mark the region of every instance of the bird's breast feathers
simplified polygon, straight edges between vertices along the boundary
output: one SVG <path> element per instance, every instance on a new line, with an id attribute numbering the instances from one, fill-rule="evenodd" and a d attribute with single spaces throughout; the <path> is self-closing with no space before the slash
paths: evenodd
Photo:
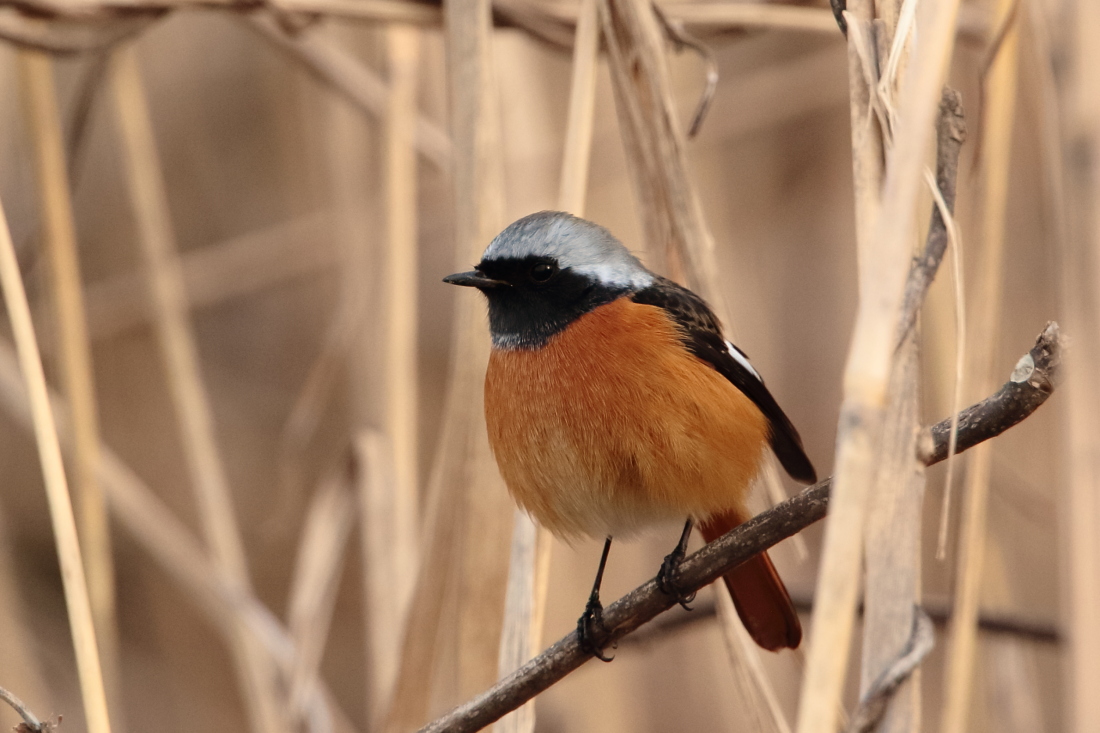
<path id="1" fill-rule="evenodd" d="M 769 434 L 768 420 L 750 399 L 712 367 L 684 348 L 677 327 L 662 308 L 621 298 L 585 314 L 539 349 L 493 350 L 486 375 L 485 402 L 489 439 L 505 483 L 519 504 L 550 530 L 563 537 L 627 535 L 650 523 L 687 517 L 703 518 L 720 511 L 741 510 L 749 486 L 756 475 Z"/>

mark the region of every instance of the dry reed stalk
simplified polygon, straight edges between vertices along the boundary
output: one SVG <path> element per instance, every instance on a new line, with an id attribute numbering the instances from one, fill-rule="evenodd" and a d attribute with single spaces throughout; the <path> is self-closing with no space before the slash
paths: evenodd
<path id="1" fill-rule="evenodd" d="M 375 119 L 384 118 L 389 101 L 390 91 L 382 79 L 351 54 L 315 31 L 305 30 L 293 36 L 288 35 L 273 17 L 252 14 L 246 22 L 246 26 L 253 29 L 280 49 L 286 52 L 314 77 L 341 95 L 355 107 Z M 430 162 L 442 171 L 447 172 L 451 165 L 451 142 L 447 133 L 436 123 L 419 114 L 415 121 L 415 137 L 417 149 Z"/>
<path id="2" fill-rule="evenodd" d="M 236 521 L 229 487 L 216 443 L 213 412 L 202 381 L 198 351 L 188 319 L 189 312 L 164 184 L 136 56 L 131 47 L 117 51 L 113 64 L 112 79 L 128 186 L 138 230 L 142 257 L 148 270 L 150 292 L 157 315 L 157 332 L 187 464 L 204 532 L 217 567 L 246 592 L 250 587 L 246 556 Z M 231 645 L 253 732 L 268 733 L 283 730 L 286 724 L 281 700 L 276 697 L 271 662 L 242 628 Z"/>
<path id="3" fill-rule="evenodd" d="M 515 514 L 503 630 L 498 663 L 498 676 L 502 679 L 538 653 L 540 648 L 549 588 L 549 573 L 552 556 L 553 539 L 547 529 L 536 526 L 528 515 L 518 509 Z M 596 84 L 598 76 L 599 29 L 598 0 L 582 0 L 574 43 L 570 95 L 557 206 L 561 210 L 583 217 L 586 196 L 594 122 Z M 495 733 L 530 733 L 535 727 L 535 701 L 530 701 L 494 725 Z"/>
<path id="4" fill-rule="evenodd" d="M 540 561 L 538 554 L 541 548 L 546 554 L 545 565 L 548 571 L 550 556 L 549 543 L 540 548 L 540 534 L 547 531 L 538 527 L 526 513 L 517 508 L 514 513 L 508 579 L 505 600 L 503 625 L 498 654 L 498 680 L 506 677 L 539 652 L 538 645 L 541 640 L 536 633 L 535 625 L 541 614 L 537 604 L 546 600 L 545 592 L 540 596 L 538 584 L 548 579 L 539 577 Z M 533 700 L 505 716 L 493 726 L 494 733 L 531 733 L 535 727 L 535 709 Z"/>
<path id="5" fill-rule="evenodd" d="M 386 711 L 384 730 L 388 733 L 401 733 L 418 727 L 430 713 L 431 692 L 429 672 L 435 668 L 440 650 L 437 641 L 444 605 L 447 581 L 453 571 L 450 565 L 458 527 L 454 519 L 461 493 L 447 482 L 457 472 L 461 472 L 467 446 L 466 424 L 473 421 L 469 406 L 452 397 L 448 401 L 443 430 L 428 483 L 427 509 L 420 534 L 423 539 L 420 565 L 405 627 L 399 646 L 397 675 Z M 471 386 L 477 383 L 478 375 L 471 369 L 462 370 L 462 365 L 456 361 L 451 381 L 454 385 Z"/>
<path id="6" fill-rule="evenodd" d="M 383 195 L 386 203 L 387 273 L 385 285 L 388 320 L 386 362 L 388 440 L 370 430 L 358 436 L 355 445 L 360 469 L 358 479 L 362 528 L 362 556 L 367 670 L 366 711 L 371 730 L 381 727 L 394 692 L 400 661 L 400 644 L 417 575 L 419 544 L 417 446 L 418 376 L 416 354 L 417 161 L 413 135 L 418 112 L 417 99 L 420 45 L 420 30 L 410 26 L 390 26 L 385 37 L 390 96 L 383 122 Z"/>
<path id="7" fill-rule="evenodd" d="M 182 254 L 180 259 L 188 305 L 192 310 L 251 295 L 294 279 L 306 277 L 331 268 L 337 262 L 334 247 L 319 245 L 333 238 L 329 214 L 311 214 L 237 236 Z M 112 277 L 87 285 L 85 295 L 89 336 L 94 340 L 106 339 L 142 325 L 155 317 L 144 291 L 145 273 L 137 271 Z"/>
<path id="8" fill-rule="evenodd" d="M 413 134 L 418 113 L 417 99 L 420 45 L 420 31 L 413 26 L 391 25 L 386 31 L 390 94 L 384 122 L 383 195 L 386 200 L 386 234 L 388 249 L 385 281 L 387 314 L 386 359 L 386 424 L 393 456 L 393 491 L 397 493 L 394 520 L 399 522 L 399 530 L 416 533 L 418 498 L 418 419 L 417 300 L 417 160 Z"/>
<path id="9" fill-rule="evenodd" d="M 513 510 L 489 453 L 481 405 L 484 371 L 489 343 L 484 321 L 483 303 L 472 297 L 456 299 L 454 341 L 441 438 L 429 480 L 423 533 L 424 550 L 401 655 L 401 668 L 385 729 L 398 732 L 422 724 L 432 708 L 464 697 L 495 679 L 507 575 L 508 539 Z M 459 0 L 444 5 L 453 149 L 452 183 L 456 198 L 455 265 L 465 267 L 479 258 L 483 249 L 503 224 L 503 175 L 496 90 L 492 72 L 490 7 L 486 0 Z"/>
<path id="10" fill-rule="evenodd" d="M 457 349 L 454 359 L 468 359 L 477 366 L 477 387 L 470 392 L 454 394 L 452 398 L 469 400 L 475 405 L 470 435 L 459 511 L 462 524 L 456 543 L 458 572 L 454 577 L 457 599 L 454 690 L 441 689 L 453 699 L 464 699 L 495 680 L 507 577 L 508 543 L 514 510 L 489 451 L 482 407 L 482 379 L 488 346 L 481 299 L 465 297 L 466 317 L 473 316 L 474 321 L 459 322 L 460 338 L 474 342 L 472 350 Z M 462 262 L 477 261 L 482 250 L 504 225 L 503 165 L 497 87 L 493 71 L 491 6 L 489 0 L 456 0 L 444 6 L 444 26 L 447 48 L 452 138 L 454 149 L 453 184 L 456 197 L 455 220 L 455 243 Z"/>
<path id="11" fill-rule="evenodd" d="M 651 257 L 664 265 L 664 271 L 702 295 L 731 331 L 733 321 L 718 279 L 719 273 L 714 242 L 687 164 L 685 135 L 680 124 L 668 74 L 663 39 L 654 11 L 649 4 L 640 0 L 603 0 L 600 4 L 605 42 L 626 158 Z M 774 697 L 770 682 L 758 660 L 753 663 L 731 656 L 732 666 L 746 670 L 752 687 L 745 694 L 760 706 L 762 716 L 782 715 L 778 707 L 769 703 Z M 763 472 L 762 479 L 772 496 L 782 496 L 776 470 Z M 759 654 L 752 646 L 727 645 L 729 652 L 746 651 L 751 655 Z M 741 623 L 731 615 L 721 614 L 723 625 Z M 781 731 L 788 726 L 783 718 L 773 718 L 772 723 Z M 717 594 L 729 593 L 721 583 L 716 590 Z M 735 635 L 739 632 L 727 629 L 726 634 Z"/>
<path id="12" fill-rule="evenodd" d="M 832 505 L 826 528 L 817 588 L 810 645 L 799 710 L 798 733 L 833 732 L 846 671 L 861 572 L 861 558 L 868 496 L 877 474 L 889 389 L 910 246 L 915 228 L 915 208 L 927 142 L 955 40 L 958 0 L 946 0 L 928 9 L 927 23 L 916 36 L 912 62 L 902 85 L 893 147 L 884 172 L 881 202 L 871 224 L 857 225 L 857 231 L 871 232 L 866 246 L 859 249 L 859 307 L 844 377 L 844 399 L 839 420 Z M 856 178 L 856 201 L 867 198 L 864 179 Z"/>
<path id="13" fill-rule="evenodd" d="M 882 462 L 868 509 L 864 555 L 866 573 L 860 694 L 863 699 L 882 676 L 905 652 L 910 643 L 916 609 L 920 602 L 921 567 L 920 562 L 921 516 L 925 481 L 923 466 L 916 460 L 919 411 L 919 364 L 918 333 L 915 329 L 907 337 L 899 353 L 892 377 L 882 448 Z M 882 733 L 908 733 L 920 730 L 920 691 L 919 669 L 890 697 L 885 718 L 876 729 Z"/>
<path id="14" fill-rule="evenodd" d="M 0 281 L 18 353 L 19 364 L 28 397 L 49 506 L 74 648 L 88 733 L 110 733 L 111 728 L 90 603 L 79 542 L 63 464 L 58 436 L 28 303 L 4 210 L 0 203 Z"/>
<path id="15" fill-rule="evenodd" d="M 559 209 L 583 217 L 586 198 L 594 122 L 596 84 L 598 79 L 600 30 L 599 23 L 599 0 L 582 0 L 579 9 L 573 57 L 569 104 L 558 199 Z"/>
<path id="16" fill-rule="evenodd" d="M 865 591 L 860 690 L 861 702 L 870 698 L 883 676 L 910 649 L 915 609 L 920 601 L 921 572 L 920 567 L 921 518 L 924 489 L 924 467 L 916 460 L 920 397 L 919 332 L 914 324 L 905 329 L 890 377 L 879 468 L 867 510 L 864 545 Z M 869 3 L 856 5 L 849 25 L 854 177 L 857 181 L 857 234 L 861 257 L 869 257 L 874 244 L 871 238 L 879 208 L 887 136 L 872 110 L 876 94 L 892 98 L 898 86 L 898 76 L 882 77 L 900 16 L 898 4 L 890 0 L 869 8 Z M 918 669 L 895 690 L 888 700 L 885 715 L 875 730 L 885 733 L 906 733 L 920 729 L 920 686 Z M 949 111 L 943 108 L 937 128 L 940 147 L 951 145 Z M 862 57 L 869 49 L 859 45 L 860 34 L 873 34 L 874 60 Z"/>
<path id="17" fill-rule="evenodd" d="M 1100 603 L 1100 471 L 1100 387 L 1096 380 L 1096 365 L 1100 359 L 1100 243 L 1100 171 L 1096 152 L 1100 150 L 1100 98 L 1096 93 L 1100 78 L 1100 5 L 1082 0 L 1065 4 L 1064 24 L 1050 46 L 1068 48 L 1069 74 L 1062 92 L 1067 119 L 1065 144 L 1050 153 L 1064 159 L 1067 235 L 1063 257 L 1061 287 L 1065 311 L 1074 333 L 1079 335 L 1067 369 L 1067 386 L 1073 399 L 1068 400 L 1064 418 L 1066 475 L 1069 486 L 1063 517 L 1066 536 L 1068 629 L 1070 642 L 1067 667 L 1067 730 L 1080 733 L 1094 730 L 1100 711 Z M 1059 53 L 1044 60 L 1049 65 L 1062 58 Z"/>
<path id="18" fill-rule="evenodd" d="M 876 708 L 885 718 L 877 730 L 920 730 L 920 669 L 904 664 L 908 671 L 885 698 L 879 697 L 883 681 L 895 674 L 896 665 L 915 651 L 914 631 L 921 627 L 914 610 L 921 603 L 920 562 L 921 514 L 924 484 L 923 465 L 916 464 L 920 366 L 918 355 L 917 314 L 946 249 L 955 195 L 959 152 L 965 133 L 959 94 L 945 88 L 937 124 L 936 203 L 924 250 L 916 256 L 907 281 L 904 308 L 900 323 L 899 356 L 891 377 L 889 410 L 883 444 L 883 461 L 869 507 L 864 553 L 867 576 L 864 609 L 864 632 L 860 692 L 860 712 L 856 715 L 865 723 L 864 713 Z M 848 32 L 857 34 L 862 26 L 854 18 Z M 923 652 L 913 659 L 918 665 Z"/>
<path id="19" fill-rule="evenodd" d="M 56 320 L 61 379 L 72 410 L 74 444 L 71 471 L 78 528 L 82 544 L 89 595 L 105 681 L 116 730 L 122 719 L 120 655 L 115 604 L 115 583 L 109 524 L 103 496 L 96 478 L 99 438 L 93 367 L 83 302 L 80 269 L 63 137 L 51 59 L 39 52 L 25 51 L 18 54 L 29 128 L 33 134 L 43 240 L 49 266 L 51 300 Z"/>
<path id="20" fill-rule="evenodd" d="M 919 601 L 920 572 L 919 557 L 922 501 L 924 484 L 922 467 L 915 461 L 919 399 L 918 336 L 915 330 L 906 332 L 891 375 L 885 414 L 881 464 L 867 512 L 864 543 L 865 601 L 860 686 L 860 698 L 865 700 L 881 677 L 905 651 L 910 641 L 915 606 Z M 850 6 L 849 33 L 853 174 L 856 185 L 857 246 L 861 260 L 871 256 L 873 228 L 879 212 L 886 136 L 873 110 L 890 37 L 896 30 L 897 14 L 892 2 L 880 3 L 877 10 L 868 2 Z M 910 678 L 893 694 L 879 731 L 898 733 L 919 729 L 919 678 Z M 890 93 L 896 88 L 893 80 L 887 81 Z"/>
<path id="21" fill-rule="evenodd" d="M 374 431 L 364 431 L 354 441 L 361 533 L 366 654 L 366 705 L 369 731 L 379 729 L 393 693 L 400 662 L 399 652 L 409 606 L 417 575 L 417 529 L 409 526 L 410 512 L 400 506 L 406 498 L 397 491 L 392 474 L 392 454 L 384 435 Z"/>
<path id="22" fill-rule="evenodd" d="M 1005 248 L 1005 221 L 1017 90 L 1018 24 L 1011 25 L 989 70 L 985 83 L 980 181 L 982 186 L 980 259 L 975 276 L 975 296 L 968 329 L 975 335 L 968 342 L 966 372 L 970 395 L 980 394 L 996 381 L 996 358 L 1001 319 Z M 969 456 L 965 483 L 954 590 L 954 608 L 948 632 L 945 702 L 940 723 L 942 733 L 961 733 L 969 729 L 970 695 L 977 644 L 977 629 L 987 535 L 986 518 L 992 457 L 991 446 L 981 446 Z M 1001 19 L 1008 19 L 1015 0 L 999 0 L 997 13 Z"/>
<path id="23" fill-rule="evenodd" d="M 298 653 L 296 662 L 289 676 L 288 700 L 292 719 L 303 724 L 309 716 L 309 692 L 314 689 L 320 677 L 319 670 L 326 644 L 344 563 L 345 549 L 352 529 L 355 512 L 355 499 L 347 484 L 346 476 L 330 475 L 321 481 L 310 504 L 302 534 L 288 602 L 287 625 Z"/>

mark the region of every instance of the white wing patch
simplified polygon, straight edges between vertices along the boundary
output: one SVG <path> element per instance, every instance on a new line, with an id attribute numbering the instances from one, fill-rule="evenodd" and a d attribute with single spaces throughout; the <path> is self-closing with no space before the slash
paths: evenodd
<path id="1" fill-rule="evenodd" d="M 732 357 L 758 380 L 763 384 L 764 380 L 751 364 L 745 355 L 735 346 L 727 340 L 725 342 L 728 352 Z"/>

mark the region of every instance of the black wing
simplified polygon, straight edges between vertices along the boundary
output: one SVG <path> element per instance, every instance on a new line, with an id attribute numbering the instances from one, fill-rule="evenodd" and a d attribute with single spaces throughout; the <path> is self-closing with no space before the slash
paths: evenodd
<path id="1" fill-rule="evenodd" d="M 741 351 L 736 352 L 744 359 L 740 360 L 733 355 L 735 347 L 724 339 L 719 321 L 707 305 L 698 295 L 668 279 L 658 276 L 652 285 L 630 296 L 633 301 L 641 304 L 657 306 L 665 310 L 681 329 L 683 343 L 696 356 L 712 366 L 755 403 L 770 423 L 770 443 L 781 464 L 791 477 L 800 482 L 816 483 L 816 472 L 805 453 L 798 433 Z"/>

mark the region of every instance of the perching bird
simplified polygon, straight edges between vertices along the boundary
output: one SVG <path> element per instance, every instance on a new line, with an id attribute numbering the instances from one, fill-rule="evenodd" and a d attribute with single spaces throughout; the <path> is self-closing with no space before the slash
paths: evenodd
<path id="1" fill-rule="evenodd" d="M 688 519 L 680 543 L 661 567 L 662 588 L 686 602 L 675 586 L 676 567 L 683 556 L 694 521 L 708 543 L 751 517 L 744 503 L 769 445 L 792 478 L 810 484 L 817 479 L 798 434 L 743 353 L 724 338 L 717 318 L 699 295 L 650 271 L 603 227 L 563 212 L 541 212 L 518 220 L 493 239 L 474 271 L 447 276 L 445 283 L 476 287 L 487 296 L 492 347 L 485 383 L 485 412 L 490 444 L 505 483 L 519 505 L 554 534 L 565 539 L 587 536 L 607 538 L 589 605 L 578 623 L 581 639 L 595 655 L 604 658 L 595 640 L 600 616 L 599 585 L 612 537 L 628 536 L 651 524 Z M 765 649 L 797 648 L 802 627 L 786 590 L 765 552 L 723 576 L 742 620 L 755 641 Z"/>

